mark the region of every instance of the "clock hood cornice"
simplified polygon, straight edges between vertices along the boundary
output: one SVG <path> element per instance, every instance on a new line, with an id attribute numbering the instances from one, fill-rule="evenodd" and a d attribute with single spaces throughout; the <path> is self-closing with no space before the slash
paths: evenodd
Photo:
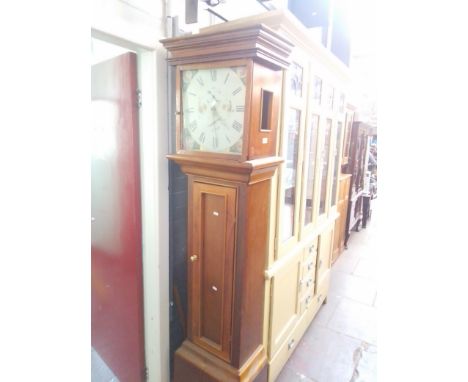
<path id="1" fill-rule="evenodd" d="M 218 159 L 214 161 L 208 158 L 182 155 L 178 154 L 173 154 L 166 157 L 176 162 L 184 173 L 191 175 L 203 176 L 225 180 L 249 184 L 253 184 L 271 178 L 278 167 L 284 160 L 280 157 L 269 157 L 242 162 L 238 162 L 230 160 Z"/>
<path id="2" fill-rule="evenodd" d="M 171 53 L 168 62 L 173 65 L 190 64 L 194 62 L 212 62 L 217 60 L 240 59 L 251 58 L 255 61 L 259 62 L 275 70 L 289 67 L 290 63 L 289 57 L 293 48 L 293 44 L 287 39 L 263 24 L 260 24 L 232 30 L 224 31 L 206 32 L 161 40 L 164 47 Z"/>

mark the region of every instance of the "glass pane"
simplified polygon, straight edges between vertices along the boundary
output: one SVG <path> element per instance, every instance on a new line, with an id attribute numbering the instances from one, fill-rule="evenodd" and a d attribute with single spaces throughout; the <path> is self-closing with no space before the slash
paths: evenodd
<path id="1" fill-rule="evenodd" d="M 337 136 L 335 144 L 334 157 L 334 170 L 333 177 L 332 198 L 332 205 L 334 206 L 336 203 L 337 184 L 339 169 L 339 152 L 342 133 L 342 122 L 338 122 L 337 127 Z"/>
<path id="2" fill-rule="evenodd" d="M 320 198 L 319 215 L 323 214 L 325 211 L 326 196 L 327 188 L 328 174 L 329 158 L 330 138 L 331 134 L 332 120 L 328 119 L 325 130 L 324 144 L 322 148 L 321 157 L 322 164 L 321 181 L 321 189 Z"/>
<path id="3" fill-rule="evenodd" d="M 302 97 L 303 77 L 303 68 L 299 65 L 295 63 L 293 63 L 290 68 L 290 87 L 292 94 L 298 97 Z"/>
<path id="4" fill-rule="evenodd" d="M 296 195 L 296 180 L 297 172 L 298 152 L 299 134 L 300 118 L 301 114 L 299 110 L 293 109 L 289 109 L 287 124 L 286 151 L 285 156 L 286 160 L 283 179 L 284 199 L 282 224 L 282 239 L 283 241 L 293 236 L 294 230 L 295 203 Z"/>
<path id="5" fill-rule="evenodd" d="M 241 154 L 243 142 L 245 105 L 246 99 L 246 83 L 247 71 L 246 66 L 237 66 L 233 67 L 203 68 L 192 70 L 183 70 L 181 74 L 182 110 L 182 127 L 181 132 L 183 150 Z"/>
<path id="6" fill-rule="evenodd" d="M 345 98 L 345 94 L 343 93 L 340 94 L 339 108 L 339 112 L 342 113 L 344 112 Z"/>
<path id="7" fill-rule="evenodd" d="M 344 138 L 343 156 L 345 157 L 349 157 L 350 142 L 352 126 L 352 115 L 350 114 L 348 114 L 346 123 L 347 123 L 345 139 Z"/>
<path id="8" fill-rule="evenodd" d="M 315 169 L 316 160 L 317 144 L 317 139 L 319 120 L 319 116 L 313 114 L 310 129 L 310 133 L 309 140 L 307 148 L 308 161 L 306 193 L 305 220 L 305 225 L 312 223 L 313 211 L 313 197 L 314 191 Z"/>
<path id="9" fill-rule="evenodd" d="M 322 81 L 319 77 L 315 76 L 314 80 L 313 95 L 313 102 L 318 105 L 322 104 L 321 103 L 322 87 Z"/>
<path id="10" fill-rule="evenodd" d="M 334 98 L 334 89 L 332 86 L 328 86 L 327 97 L 327 106 L 329 110 L 333 110 Z"/>

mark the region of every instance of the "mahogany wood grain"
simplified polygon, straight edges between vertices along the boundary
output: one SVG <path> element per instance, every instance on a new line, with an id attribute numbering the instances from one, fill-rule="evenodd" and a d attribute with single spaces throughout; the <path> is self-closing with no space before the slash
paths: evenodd
<path id="1" fill-rule="evenodd" d="M 250 355 L 263 341 L 263 314 L 265 281 L 263 274 L 265 268 L 268 252 L 269 203 L 271 188 L 271 180 L 267 180 L 251 185 L 243 185 L 240 190 L 238 240 L 238 251 L 236 261 L 236 272 L 235 287 L 237 294 L 234 307 L 235 313 L 233 327 L 234 334 L 238 334 L 233 337 L 233 350 L 234 348 L 233 364 L 239 367 L 247 360 Z"/>
<path id="2" fill-rule="evenodd" d="M 271 178 L 281 160 L 275 157 L 241 164 L 234 167 L 243 172 L 243 176 L 235 181 L 230 181 L 209 175 L 209 169 L 194 165 L 190 166 L 188 162 L 200 163 L 194 158 L 185 157 L 182 161 L 189 170 L 189 211 L 188 218 L 189 234 L 188 241 L 189 323 L 188 344 L 197 348 L 199 353 L 216 357 L 229 363 L 231 368 L 240 372 L 245 369 L 254 370 L 261 373 L 266 364 L 266 355 L 260 360 L 252 354 L 265 353 L 263 346 L 264 273 L 268 249 Z M 176 353 L 175 375 L 185 375 L 192 369 L 186 365 L 188 361 L 180 355 L 179 349 Z M 217 287 L 220 299 L 214 298 L 210 289 L 213 285 Z M 184 156 L 174 155 L 172 158 L 178 162 Z M 250 373 L 249 381 L 257 378 L 257 374 Z M 222 170 L 226 172 L 233 168 L 232 163 Z M 198 260 L 191 261 L 190 256 L 199 256 Z M 173 381 L 185 381 L 177 376 Z M 201 363 L 197 368 L 205 370 Z M 224 168 L 218 162 L 217 168 Z M 185 364 L 178 370 L 179 364 Z M 252 364 L 254 360 L 260 364 Z M 264 378 L 262 373 L 259 380 Z M 216 211 L 218 216 L 212 214 Z"/>
<path id="3" fill-rule="evenodd" d="M 255 63 L 253 68 L 255 81 L 252 90 L 252 97 L 250 127 L 248 145 L 248 159 L 254 159 L 269 156 L 274 156 L 276 151 L 276 140 L 278 124 L 279 107 L 281 103 L 281 96 L 282 72 L 276 71 L 272 71 L 259 64 Z M 271 106 L 269 109 L 263 108 L 262 91 L 271 92 L 272 96 Z M 262 117 L 269 120 L 269 130 L 261 130 Z M 267 114 L 262 113 L 263 109 Z"/>
<path id="4" fill-rule="evenodd" d="M 289 67 L 289 57 L 293 45 L 285 38 L 263 25 L 256 25 L 225 32 L 203 33 L 194 35 L 160 40 L 170 53 L 169 62 L 173 65 L 177 65 L 175 89 L 176 103 L 176 145 L 178 154 L 200 156 L 214 159 L 218 158 L 244 161 L 262 157 L 275 155 L 279 108 L 281 97 L 282 69 Z M 181 91 L 181 71 L 194 69 L 237 66 L 245 64 L 247 73 L 246 80 L 246 96 L 244 120 L 243 150 L 242 155 L 238 155 L 200 151 L 185 151 L 181 141 L 182 134 L 183 110 Z M 271 108 L 264 108 L 268 113 L 262 113 L 262 90 L 272 92 Z M 267 129 L 261 129 L 262 117 L 270 122 Z"/>
<path id="5" fill-rule="evenodd" d="M 261 382 L 266 382 L 266 353 L 263 347 L 257 348 L 243 367 L 237 368 L 221 360 L 215 356 L 186 340 L 176 352 L 175 356 L 174 375 L 173 382 L 246 382 L 250 381 Z"/>
<path id="6" fill-rule="evenodd" d="M 179 65 L 197 62 L 209 62 L 232 59 L 251 58 L 274 70 L 288 67 L 290 63 L 289 58 L 293 45 L 285 38 L 266 26 L 261 24 L 245 27 L 234 30 L 209 32 L 160 40 L 164 47 L 170 51 L 171 55 L 167 61 L 173 65 Z"/>
<path id="7" fill-rule="evenodd" d="M 232 310 L 232 296 L 233 268 L 235 244 L 236 200 L 237 189 L 232 187 L 210 184 L 194 181 L 190 189 L 193 209 L 189 222 L 189 232 L 191 247 L 189 252 L 190 256 L 197 256 L 196 260 L 192 261 L 189 256 L 189 271 L 192 275 L 191 282 L 192 287 L 189 305 L 189 319 L 192 328 L 190 338 L 200 346 L 228 361 L 230 360 L 230 349 Z"/>
<path id="8" fill-rule="evenodd" d="M 176 67 L 176 96 L 177 154 L 166 156 L 179 164 L 182 171 L 188 175 L 189 189 L 188 224 L 188 338 L 175 353 L 174 382 L 199 381 L 266 381 L 266 354 L 263 343 L 264 292 L 265 284 L 264 274 L 269 248 L 269 231 L 271 180 L 283 159 L 275 156 L 283 70 L 289 66 L 289 56 L 293 46 L 288 40 L 265 26 L 260 24 L 222 32 L 210 32 L 162 40 L 170 55 L 168 62 Z M 183 107 L 181 97 L 181 71 L 188 69 L 240 65 L 246 65 L 247 72 L 245 113 L 242 154 L 235 156 L 221 153 L 185 151 L 181 144 L 181 128 Z"/>

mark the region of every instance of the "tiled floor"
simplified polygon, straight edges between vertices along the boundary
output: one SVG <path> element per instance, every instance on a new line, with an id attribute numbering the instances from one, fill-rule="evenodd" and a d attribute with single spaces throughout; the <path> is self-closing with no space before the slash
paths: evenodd
<path id="1" fill-rule="evenodd" d="M 327 304 L 322 306 L 293 354 L 278 377 L 276 382 L 293 382 L 298 381 L 311 382 L 372 382 L 377 381 L 377 277 L 376 264 L 377 258 L 376 241 L 377 219 L 376 209 L 377 199 L 372 204 L 372 218 L 368 223 L 367 228 L 351 234 L 348 245 L 348 249 L 344 251 L 332 267 L 331 281 Z"/>

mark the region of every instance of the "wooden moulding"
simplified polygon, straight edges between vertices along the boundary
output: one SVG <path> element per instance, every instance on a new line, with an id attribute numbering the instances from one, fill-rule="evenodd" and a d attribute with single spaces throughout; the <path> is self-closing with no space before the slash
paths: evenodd
<path id="1" fill-rule="evenodd" d="M 218 381 L 229 382 L 240 382 L 249 381 L 262 382 L 266 381 L 266 364 L 267 362 L 265 349 L 260 345 L 244 366 L 238 369 L 219 359 L 215 356 L 201 349 L 189 341 L 186 340 L 179 349 L 175 352 L 175 371 L 174 380 L 181 381 L 196 381 L 200 380 L 212 382 Z"/>
<path id="2" fill-rule="evenodd" d="M 219 32 L 208 32 L 185 36 L 161 40 L 162 45 L 172 54 L 168 60 L 171 65 L 189 64 L 195 62 L 211 62 L 221 60 L 242 59 L 251 58 L 274 70 L 279 70 L 288 67 L 290 63 L 289 56 L 292 50 L 293 46 L 288 40 L 278 34 L 268 27 L 262 24 L 232 30 Z"/>
<path id="3" fill-rule="evenodd" d="M 249 184 L 253 184 L 271 178 L 277 168 L 284 160 L 280 157 L 270 157 L 241 162 L 237 162 L 230 160 L 219 159 L 215 161 L 211 159 L 202 157 L 196 157 L 177 154 L 167 155 L 167 158 L 176 162 L 184 173 L 188 174 Z"/>

